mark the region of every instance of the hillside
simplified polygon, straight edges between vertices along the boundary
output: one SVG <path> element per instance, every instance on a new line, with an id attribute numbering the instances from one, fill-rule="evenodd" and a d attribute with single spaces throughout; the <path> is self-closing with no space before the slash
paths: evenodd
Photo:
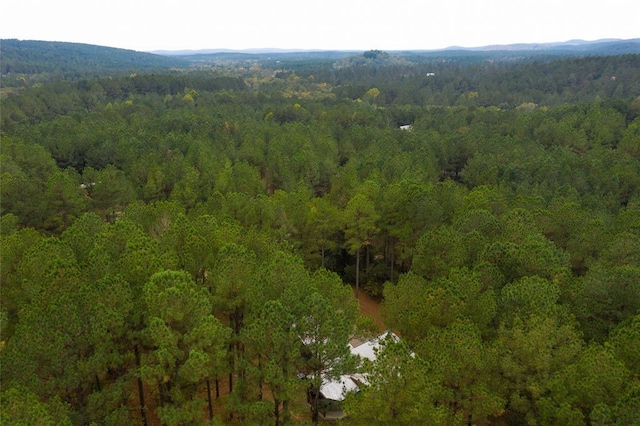
<path id="1" fill-rule="evenodd" d="M 41 76 L 39 80 L 66 79 L 138 72 L 157 72 L 196 66 L 215 66 L 250 62 L 273 67 L 291 66 L 295 68 L 301 65 L 338 63 L 338 67 L 363 63 L 362 52 L 326 50 L 307 51 L 272 49 L 258 49 L 237 51 L 220 49 L 144 52 L 78 43 L 8 39 L 2 39 L 0 45 L 2 54 L 0 68 L 3 79 L 3 86 L 10 87 L 20 80 L 20 76 Z M 479 61 L 490 60 L 494 61 L 527 62 L 543 58 L 551 60 L 563 57 L 608 56 L 640 53 L 640 39 L 625 40 L 571 41 L 560 43 L 519 44 L 476 47 L 471 48 L 455 47 L 439 50 L 390 51 L 386 60 L 367 61 L 379 64 L 383 62 L 397 66 L 399 62 L 421 63 L 446 60 Z"/>
<path id="2" fill-rule="evenodd" d="M 184 60 L 130 50 L 77 43 L 5 39 L 0 41 L 2 50 L 1 69 L 2 75 L 13 74 L 26 74 L 30 75 L 46 73 L 57 74 L 66 77 L 77 76 L 81 74 L 95 75 L 139 71 L 151 71 L 155 69 L 164 69 L 189 65 Z"/>

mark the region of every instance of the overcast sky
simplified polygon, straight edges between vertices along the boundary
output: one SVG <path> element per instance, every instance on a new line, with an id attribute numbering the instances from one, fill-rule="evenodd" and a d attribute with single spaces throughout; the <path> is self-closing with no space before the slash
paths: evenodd
<path id="1" fill-rule="evenodd" d="M 258 48 L 369 50 L 438 49 L 453 46 L 473 47 L 496 44 L 567 41 L 573 39 L 594 40 L 604 38 L 640 38 L 640 2 L 636 0 L 521 0 L 325 0 L 309 2 L 290 0 L 119 0 L 102 1 L 90 0 L 7 0 L 0 8 L 0 38 L 77 42 L 145 51 L 220 48 L 238 49 Z"/>

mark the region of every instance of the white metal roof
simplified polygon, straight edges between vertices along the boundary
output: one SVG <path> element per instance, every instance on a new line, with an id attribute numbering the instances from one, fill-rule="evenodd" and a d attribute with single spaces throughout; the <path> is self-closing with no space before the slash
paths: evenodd
<path id="1" fill-rule="evenodd" d="M 358 390 L 358 385 L 347 375 L 342 375 L 339 380 L 325 380 L 321 386 L 320 391 L 325 398 L 337 401 L 342 401 L 345 399 L 347 392 Z"/>
<path id="2" fill-rule="evenodd" d="M 359 389 L 357 381 L 361 383 L 367 383 L 367 377 L 361 374 L 354 375 L 342 375 L 339 380 L 328 380 L 324 379 L 320 391 L 325 398 L 337 401 L 343 401 L 349 391 L 355 391 Z M 378 336 L 355 347 L 349 344 L 351 353 L 362 358 L 366 358 L 374 362 L 376 358 L 376 350 L 381 347 L 381 342 L 389 336 L 395 341 L 399 341 L 399 337 L 391 331 L 386 331 Z"/>
<path id="3" fill-rule="evenodd" d="M 352 354 L 374 361 L 376 358 L 376 350 L 380 348 L 381 344 L 381 341 L 385 340 L 389 335 L 395 342 L 399 341 L 399 337 L 392 332 L 386 331 L 380 335 L 355 347 L 350 345 L 350 347 Z"/>

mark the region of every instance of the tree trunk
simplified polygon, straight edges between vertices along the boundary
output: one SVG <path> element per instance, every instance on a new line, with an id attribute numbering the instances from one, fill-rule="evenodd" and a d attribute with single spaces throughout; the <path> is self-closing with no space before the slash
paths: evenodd
<path id="1" fill-rule="evenodd" d="M 391 260 L 390 277 L 390 282 L 392 283 L 394 282 L 394 278 L 395 258 L 395 240 L 391 240 L 390 253 Z"/>
<path id="2" fill-rule="evenodd" d="M 79 387 L 76 387 L 76 404 L 78 408 L 78 411 L 80 415 L 80 424 L 84 425 L 87 424 L 86 415 L 86 408 L 84 400 L 84 391 L 81 386 L 77 386 Z"/>
<path id="3" fill-rule="evenodd" d="M 275 426 L 279 426 L 280 424 L 280 409 L 279 411 L 280 402 L 278 399 L 274 398 L 274 410 Z"/>
<path id="4" fill-rule="evenodd" d="M 319 387 L 317 388 L 314 387 L 314 392 L 312 406 L 312 422 L 314 426 L 317 426 L 319 421 L 318 403 L 319 397 Z"/>
<path id="5" fill-rule="evenodd" d="M 282 403 L 283 407 L 282 410 L 283 424 L 285 425 L 289 424 L 290 413 L 289 412 L 289 402 L 288 400 L 284 400 Z"/>
<path id="6" fill-rule="evenodd" d="M 138 345 L 134 345 L 134 350 L 136 365 L 138 371 L 137 378 L 137 382 L 140 405 L 140 412 L 143 426 L 148 426 L 146 411 L 146 406 L 144 396 L 144 392 L 142 380 L 140 376 L 141 363 L 140 359 L 140 355 Z"/>
<path id="7" fill-rule="evenodd" d="M 258 394 L 259 401 L 262 401 L 263 397 L 263 380 L 262 375 L 260 375 L 259 382 L 259 396 Z M 261 363 L 261 357 L 259 353 L 258 356 L 258 369 L 260 372 L 262 368 Z"/>
<path id="8" fill-rule="evenodd" d="M 212 400 L 211 393 L 210 384 L 210 380 L 208 379 L 206 380 L 207 392 L 208 403 L 209 417 L 210 421 L 213 421 L 213 416 L 214 416 Z"/>
<path id="9" fill-rule="evenodd" d="M 215 384 L 216 398 L 217 400 L 220 396 L 219 381 L 218 377 L 217 376 L 215 379 Z"/>
<path id="10" fill-rule="evenodd" d="M 365 248 L 365 272 L 367 277 L 368 277 L 370 270 L 370 248 L 368 244 Z"/>
<path id="11" fill-rule="evenodd" d="M 359 299 L 359 282 L 360 262 L 360 248 L 358 248 L 356 252 L 356 271 L 355 292 L 355 297 Z"/>
<path id="12" fill-rule="evenodd" d="M 164 406 L 164 393 L 165 393 L 163 384 L 162 384 L 161 380 L 158 380 L 158 390 L 159 406 L 162 407 Z"/>
<path id="13" fill-rule="evenodd" d="M 234 352 L 235 347 L 233 342 L 231 342 L 228 349 L 230 354 L 229 361 L 230 370 L 228 378 L 228 386 L 229 394 L 231 394 L 233 389 L 233 382 L 234 360 L 235 355 Z M 231 315 L 229 319 L 230 326 L 235 333 L 235 323 L 234 325 L 233 315 Z"/>

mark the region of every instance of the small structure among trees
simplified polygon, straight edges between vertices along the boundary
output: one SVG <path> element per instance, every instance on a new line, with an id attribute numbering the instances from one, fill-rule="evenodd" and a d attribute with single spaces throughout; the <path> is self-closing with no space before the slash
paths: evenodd
<path id="1" fill-rule="evenodd" d="M 325 419 L 340 419 L 345 417 L 345 413 L 342 410 L 342 403 L 345 399 L 348 393 L 358 391 L 362 385 L 368 384 L 367 375 L 359 371 L 355 373 L 342 375 L 337 379 L 331 379 L 325 378 L 319 390 L 319 410 Z M 377 355 L 385 341 L 399 342 L 400 338 L 396 334 L 388 330 L 381 334 L 364 342 L 355 341 L 349 342 L 349 348 L 352 355 L 358 358 L 360 363 L 375 363 Z"/>

